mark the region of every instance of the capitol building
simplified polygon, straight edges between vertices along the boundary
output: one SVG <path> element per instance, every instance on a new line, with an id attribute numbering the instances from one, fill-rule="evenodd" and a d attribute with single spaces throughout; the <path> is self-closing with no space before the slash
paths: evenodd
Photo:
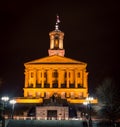
<path id="1" fill-rule="evenodd" d="M 35 106 L 35 116 L 37 117 L 41 117 L 41 119 L 52 119 L 50 118 L 54 117 L 57 119 L 61 119 L 69 118 L 70 112 L 70 105 L 83 105 L 83 103 L 87 100 L 85 99 L 89 96 L 88 87 L 88 73 L 86 69 L 87 65 L 87 63 L 72 59 L 72 58 L 65 57 L 64 40 L 64 32 L 62 32 L 59 28 L 59 17 L 57 16 L 56 24 L 55 25 L 55 29 L 49 33 L 50 41 L 50 46 L 48 50 L 48 56 L 34 60 L 24 63 L 25 68 L 24 72 L 25 78 L 25 82 L 23 90 L 24 90 L 24 96 L 22 97 L 16 97 L 15 99 L 18 104 L 34 104 Z M 80 111 L 76 111 L 77 117 L 80 117 Z M 91 103 L 97 103 L 97 99 L 93 99 Z"/>

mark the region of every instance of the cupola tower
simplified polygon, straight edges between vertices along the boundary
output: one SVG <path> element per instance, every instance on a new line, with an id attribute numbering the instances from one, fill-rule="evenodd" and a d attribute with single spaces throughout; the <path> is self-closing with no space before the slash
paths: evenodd
<path id="1" fill-rule="evenodd" d="M 63 45 L 64 33 L 59 30 L 59 24 L 60 22 L 58 14 L 57 16 L 56 25 L 55 26 L 55 30 L 49 33 L 50 39 L 50 49 L 48 50 L 49 56 L 56 55 L 60 56 L 64 56 L 65 52 L 64 47 L 63 49 Z"/>

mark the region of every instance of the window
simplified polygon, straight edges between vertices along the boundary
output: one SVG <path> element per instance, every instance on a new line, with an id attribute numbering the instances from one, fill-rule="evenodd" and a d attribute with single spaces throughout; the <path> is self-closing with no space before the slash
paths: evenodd
<path id="1" fill-rule="evenodd" d="M 57 117 L 57 110 L 47 110 L 47 117 L 52 117 L 50 118 L 54 117 Z"/>
<path id="2" fill-rule="evenodd" d="M 78 84 L 78 88 L 83 88 L 83 85 L 82 84 Z"/>
<path id="3" fill-rule="evenodd" d="M 66 79 L 67 76 L 67 73 L 65 71 L 64 75 Z"/>
<path id="4" fill-rule="evenodd" d="M 50 88 L 50 84 L 46 84 L 48 83 L 44 84 L 44 88 Z"/>
<path id="5" fill-rule="evenodd" d="M 59 39 L 55 39 L 55 48 L 58 48 L 59 47 L 58 43 L 59 45 L 58 40 Z"/>
<path id="6" fill-rule="evenodd" d="M 69 71 L 69 73 L 69 78 L 71 75 Z"/>
<path id="7" fill-rule="evenodd" d="M 80 77 L 80 71 L 78 74 L 78 77 Z"/>
<path id="8" fill-rule="evenodd" d="M 58 73 L 56 69 L 53 73 L 53 77 L 57 78 L 58 77 Z"/>
<path id="9" fill-rule="evenodd" d="M 55 49 L 58 49 L 59 47 L 59 38 L 60 37 L 56 36 L 54 41 L 54 45 Z"/>
<path id="10" fill-rule="evenodd" d="M 54 83 L 53 86 L 53 88 L 58 88 L 58 84 L 56 83 Z"/>
<path id="11" fill-rule="evenodd" d="M 69 88 L 75 88 L 75 84 L 69 84 Z"/>
<path id="12" fill-rule="evenodd" d="M 66 84 L 61 84 L 61 88 L 66 88 Z"/>
<path id="13" fill-rule="evenodd" d="M 29 84 L 28 88 L 33 88 L 33 84 Z"/>
<path id="14" fill-rule="evenodd" d="M 43 86 L 40 84 L 36 84 L 37 89 L 38 88 L 41 88 Z"/>
<path id="15" fill-rule="evenodd" d="M 44 76 L 46 79 L 47 75 L 47 72 L 44 72 Z"/>
<path id="16" fill-rule="evenodd" d="M 42 73 L 40 73 L 40 77 L 42 78 Z"/>
<path id="17" fill-rule="evenodd" d="M 33 78 L 34 74 L 35 73 L 31 72 L 31 78 Z"/>

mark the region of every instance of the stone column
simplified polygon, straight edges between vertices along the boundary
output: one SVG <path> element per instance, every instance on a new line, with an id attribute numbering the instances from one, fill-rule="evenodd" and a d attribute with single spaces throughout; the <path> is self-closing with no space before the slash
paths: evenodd
<path id="1" fill-rule="evenodd" d="M 24 97 L 27 97 L 27 91 L 24 90 Z"/>
<path id="2" fill-rule="evenodd" d="M 53 70 L 52 69 L 48 70 L 50 71 L 49 75 L 50 81 L 50 88 L 52 88 L 52 76 Z"/>
<path id="3" fill-rule="evenodd" d="M 42 69 L 42 88 L 44 88 L 44 69 Z"/>
<path id="4" fill-rule="evenodd" d="M 87 83 L 89 82 L 87 82 L 88 78 L 88 73 L 86 72 L 84 72 L 84 87 L 87 88 L 88 87 Z"/>
<path id="5" fill-rule="evenodd" d="M 83 87 L 83 78 L 82 71 L 80 71 L 80 83 Z"/>
<path id="6" fill-rule="evenodd" d="M 28 71 L 28 87 L 30 84 L 31 73 L 32 72 Z"/>
<path id="7" fill-rule="evenodd" d="M 41 82 L 41 71 L 39 69 L 37 72 L 37 83 L 40 84 Z"/>
<path id="8" fill-rule="evenodd" d="M 75 88 L 77 88 L 77 70 L 75 70 Z"/>
<path id="9" fill-rule="evenodd" d="M 70 83 L 72 83 L 73 85 L 74 81 L 74 71 L 72 69 L 70 72 Z"/>
<path id="10" fill-rule="evenodd" d="M 61 81 L 62 75 L 61 74 L 61 70 L 58 69 L 58 88 L 61 88 Z"/>
<path id="11" fill-rule="evenodd" d="M 67 68 L 67 88 L 69 88 L 69 70 Z"/>
<path id="12" fill-rule="evenodd" d="M 29 87 L 28 86 L 29 74 L 27 70 L 26 69 L 24 75 L 25 73 L 25 88 Z"/>
<path id="13" fill-rule="evenodd" d="M 37 80 L 36 74 L 36 70 L 34 70 L 34 81 L 33 86 L 35 89 L 36 85 L 36 78 Z"/>

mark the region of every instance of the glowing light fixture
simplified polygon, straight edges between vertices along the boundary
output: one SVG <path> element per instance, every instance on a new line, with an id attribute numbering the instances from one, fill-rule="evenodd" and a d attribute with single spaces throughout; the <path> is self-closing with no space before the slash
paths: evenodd
<path id="1" fill-rule="evenodd" d="M 11 117 L 13 120 L 14 112 L 14 107 L 16 103 L 16 102 L 14 99 L 9 101 L 10 103 L 11 105 L 12 103 L 12 108 Z"/>

